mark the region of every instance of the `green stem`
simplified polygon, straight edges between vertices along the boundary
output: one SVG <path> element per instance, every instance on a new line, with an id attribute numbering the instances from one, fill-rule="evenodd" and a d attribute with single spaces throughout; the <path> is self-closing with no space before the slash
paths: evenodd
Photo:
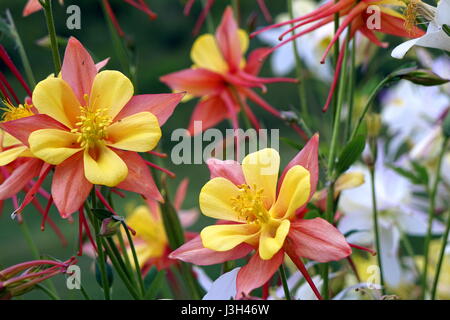
<path id="1" fill-rule="evenodd" d="M 27 76 L 28 84 L 33 88 L 35 87 L 36 83 L 29 61 L 28 57 L 25 50 L 20 36 L 18 32 L 11 14 L 9 10 L 6 10 L 6 17 L 9 24 L 11 34 L 13 38 L 18 49 L 19 53 L 25 72 L 26 76 Z"/>
<path id="2" fill-rule="evenodd" d="M 349 140 L 350 142 L 355 137 L 358 132 L 359 129 L 364 120 L 365 116 L 369 110 L 375 97 L 376 97 L 378 93 L 386 84 L 392 80 L 392 76 L 388 76 L 382 80 L 373 90 L 370 95 L 356 124 L 356 125 L 353 130 Z"/>
<path id="3" fill-rule="evenodd" d="M 350 141 L 350 136 L 352 124 L 352 120 L 354 105 L 355 80 L 356 76 L 356 42 L 353 38 L 352 45 L 351 58 L 351 62 L 349 78 L 348 104 L 348 108 L 347 129 L 346 127 L 347 133 L 347 140 Z"/>
<path id="4" fill-rule="evenodd" d="M 130 247 L 132 252 L 135 268 L 136 274 L 141 292 L 143 297 L 145 294 L 145 289 L 143 281 L 143 279 L 140 266 L 136 252 L 133 240 L 130 232 L 125 222 L 122 222 L 122 225 L 126 233 Z"/>
<path id="5" fill-rule="evenodd" d="M 306 122 L 310 122 L 309 115 L 308 106 L 307 108 L 306 92 L 304 82 L 305 78 L 303 75 L 304 69 L 303 71 L 303 66 L 302 61 L 299 55 L 298 48 L 296 39 L 292 42 L 293 46 L 293 51 L 295 59 L 296 69 L 296 74 L 298 81 L 298 92 L 300 100 L 300 112 L 303 118 Z M 294 19 L 293 6 L 293 0 L 288 0 L 288 8 L 290 19 Z M 295 30 L 292 31 L 292 36 L 295 36 Z M 295 25 L 293 24 L 290 26 L 292 27 Z"/>
<path id="6" fill-rule="evenodd" d="M 377 255 L 377 260 L 380 272 L 380 279 L 381 291 L 383 295 L 385 294 L 384 275 L 383 271 L 383 267 L 380 253 L 381 251 L 379 231 L 378 216 L 377 202 L 376 198 L 375 179 L 375 168 L 377 149 L 376 140 L 372 144 L 372 152 L 373 162 L 369 166 L 370 175 L 371 179 L 371 186 L 372 208 L 373 226 L 375 239 L 375 243 Z"/>
<path id="7" fill-rule="evenodd" d="M 436 208 L 436 199 L 437 191 L 440 179 L 442 163 L 446 151 L 448 140 L 447 136 L 442 143 L 442 148 L 439 155 L 438 162 L 436 170 L 436 175 L 435 180 L 432 186 L 430 196 L 429 210 L 428 221 L 427 232 L 424 245 L 424 268 L 422 278 L 422 298 L 425 299 L 427 290 L 427 283 L 429 259 L 429 248 L 432 235 L 432 226 L 435 214 Z"/>
<path id="8" fill-rule="evenodd" d="M 285 265 L 281 264 L 279 270 L 280 275 L 282 282 L 283 287 L 286 299 L 287 300 L 291 300 L 291 296 L 289 288 L 287 282 L 286 272 L 285 271 L 284 266 Z"/>
<path id="9" fill-rule="evenodd" d="M 434 300 L 436 299 L 437 290 L 439 282 L 440 275 L 444 258 L 447 244 L 448 237 L 450 232 L 450 211 L 449 214 L 447 218 L 447 223 L 444 235 L 442 239 L 442 244 L 439 255 L 439 258 L 435 275 L 432 288 L 431 299 Z"/>
<path id="10" fill-rule="evenodd" d="M 85 300 L 91 300 L 90 296 L 88 294 L 83 285 L 80 284 L 80 289 L 83 296 Z"/>
<path id="11" fill-rule="evenodd" d="M 206 16 L 206 20 L 207 30 L 209 34 L 214 34 L 215 29 L 214 24 L 213 18 L 212 17 L 211 12 Z M 205 8 L 207 4 L 207 0 L 202 0 L 203 9 L 204 8 Z"/>
<path id="12" fill-rule="evenodd" d="M 55 77 L 59 75 L 61 68 L 61 60 L 58 45 L 54 21 L 52 9 L 52 0 L 39 0 L 39 1 L 43 8 L 45 13 L 46 21 L 51 44 L 53 59 L 55 71 Z"/>

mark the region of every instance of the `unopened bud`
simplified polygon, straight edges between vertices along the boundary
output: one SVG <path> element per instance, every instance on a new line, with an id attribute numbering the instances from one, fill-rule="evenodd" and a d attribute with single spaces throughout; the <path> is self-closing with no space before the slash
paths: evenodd
<path id="1" fill-rule="evenodd" d="M 416 70 L 411 70 L 411 71 L 401 75 L 400 76 L 401 79 L 404 79 L 419 85 L 428 86 L 432 86 L 441 85 L 449 82 L 450 80 L 442 78 L 433 72 L 429 70 L 423 69 L 418 69 Z"/>
<path id="2" fill-rule="evenodd" d="M 367 115 L 366 119 L 367 129 L 367 133 L 369 138 L 374 138 L 378 136 L 380 132 L 382 124 L 380 114 L 376 113 L 372 113 Z"/>
<path id="3" fill-rule="evenodd" d="M 109 237 L 114 235 L 120 230 L 120 226 L 123 219 L 119 219 L 114 216 L 112 216 L 112 217 L 104 219 L 102 222 L 100 230 L 100 235 L 105 237 Z"/>
<path id="4" fill-rule="evenodd" d="M 450 112 L 447 112 L 447 114 L 443 122 L 442 126 L 442 130 L 444 137 L 449 138 L 450 138 Z"/>

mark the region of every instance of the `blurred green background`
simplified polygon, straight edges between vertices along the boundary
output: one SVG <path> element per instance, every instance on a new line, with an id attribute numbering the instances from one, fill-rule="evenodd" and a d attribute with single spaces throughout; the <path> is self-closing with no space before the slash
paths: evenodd
<path id="1" fill-rule="evenodd" d="M 190 16 L 183 16 L 183 2 L 176 0 L 147 0 L 151 8 L 159 15 L 153 22 L 143 13 L 122 1 L 111 0 L 111 4 L 121 26 L 126 34 L 126 43 L 131 50 L 136 69 L 135 82 L 135 92 L 140 94 L 171 92 L 168 88 L 158 80 L 160 76 L 189 67 L 191 63 L 189 55 L 194 39 L 191 32 L 201 9 L 201 1 L 196 1 Z M 60 6 L 55 0 L 53 5 L 57 34 L 63 39 L 73 36 L 79 39 L 92 54 L 97 62 L 110 56 L 110 61 L 106 68 L 124 71 L 120 63 L 99 1 L 89 0 L 65 1 L 65 7 Z M 50 48 L 37 45 L 38 40 L 46 37 L 47 32 L 44 15 L 42 11 L 25 18 L 21 16 L 26 0 L 1 0 L 0 15 L 4 16 L 6 8 L 10 10 L 22 39 L 37 81 L 42 80 L 54 71 Z M 76 214 L 74 223 L 61 219 L 54 208 L 50 215 L 63 231 L 70 243 L 64 249 L 49 226 L 44 232 L 40 232 L 40 216 L 30 205 L 23 214 L 33 239 L 41 254 L 47 254 L 64 261 L 75 254 L 78 248 L 77 223 Z M 0 266 L 4 267 L 34 259 L 17 223 L 8 217 L 12 211 L 11 200 L 4 201 L 3 214 L 0 218 Z M 177 174 L 177 178 L 168 182 L 173 193 L 179 181 L 186 177 L 190 179 L 190 185 L 184 208 L 198 207 L 198 191 L 208 179 L 209 174 L 206 165 L 173 165 L 168 157 L 160 163 Z M 321 138 L 326 137 L 329 120 L 329 113 L 325 116 L 319 111 L 324 103 L 328 86 L 311 78 L 307 78 L 308 110 L 316 110 L 316 120 L 312 127 L 315 132 L 320 128 Z M 264 98 L 279 110 L 288 110 L 293 107 L 298 109 L 299 101 L 296 84 L 272 84 Z M 171 132 L 177 128 L 186 128 L 196 100 L 179 105 L 171 119 L 163 126 L 163 137 L 160 143 L 160 150 L 170 154 L 174 142 L 170 141 Z M 78 260 L 82 270 L 82 283 L 92 297 L 101 298 L 102 294 L 92 272 L 93 262 L 91 258 L 84 256 Z M 280 136 L 291 138 L 299 144 L 303 143 L 285 124 L 254 105 L 253 109 L 260 121 L 268 128 L 280 128 Z M 247 29 L 250 16 L 255 16 L 257 26 L 266 24 L 255 0 L 242 0 L 241 5 L 241 26 Z M 75 4 L 81 7 L 81 30 L 69 30 L 66 26 L 67 15 L 65 9 L 69 4 Z M 80 292 L 76 290 L 70 291 L 66 289 L 64 276 L 58 276 L 53 280 L 62 298 L 82 299 Z M 10 39 L 2 35 L 0 40 L 18 66 L 23 71 L 17 51 Z M 141 200 L 135 195 L 128 194 L 126 199 L 115 198 L 119 213 L 125 214 L 124 208 Z M 226 5 L 231 3 L 227 0 L 216 1 L 211 14 L 215 25 L 219 23 L 221 15 Z M 286 1 L 266 1 L 273 16 L 286 11 Z M 293 148 L 280 142 L 280 149 L 283 167 L 296 152 Z M 113 298 L 131 298 L 121 284 L 120 280 L 116 275 Z M 25 94 L 7 71 L 4 65 L 0 65 L 0 70 L 5 71 L 18 93 L 24 98 Z M 211 221 L 202 217 L 192 230 L 199 230 Z M 33 291 L 24 298 L 47 298 L 39 291 Z M 220 270 L 216 267 L 206 267 L 207 272 L 215 278 Z M 262 71 L 262 76 L 272 76 L 269 61 Z M 251 41 L 251 49 L 262 46 L 262 44 L 256 39 Z M 229 122 L 224 122 L 218 127 L 223 130 L 229 127 Z M 62 55 L 65 46 L 64 44 L 59 47 Z M 384 68 L 389 71 L 390 65 L 385 63 Z M 206 24 L 201 32 L 206 32 Z"/>

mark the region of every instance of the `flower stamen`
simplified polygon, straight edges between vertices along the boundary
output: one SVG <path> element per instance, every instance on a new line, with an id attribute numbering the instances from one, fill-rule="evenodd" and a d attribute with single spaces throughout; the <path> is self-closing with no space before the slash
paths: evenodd
<path id="1" fill-rule="evenodd" d="M 231 202 L 233 210 L 242 218 L 246 220 L 248 224 L 249 223 L 255 223 L 264 224 L 268 222 L 270 218 L 270 216 L 267 210 L 264 206 L 263 198 L 264 198 L 263 194 L 264 190 L 262 189 L 257 189 L 255 185 L 251 188 L 249 185 L 244 184 L 238 186 L 240 194 L 235 197 L 231 198 Z"/>
<path id="2" fill-rule="evenodd" d="M 87 107 L 80 107 L 80 115 L 76 118 L 79 120 L 75 125 L 78 126 L 70 131 L 79 135 L 77 141 L 83 148 L 91 148 L 95 146 L 98 142 L 107 138 L 107 128 L 112 122 L 111 117 L 106 114 L 107 108 L 101 108 L 94 111 L 89 110 Z"/>

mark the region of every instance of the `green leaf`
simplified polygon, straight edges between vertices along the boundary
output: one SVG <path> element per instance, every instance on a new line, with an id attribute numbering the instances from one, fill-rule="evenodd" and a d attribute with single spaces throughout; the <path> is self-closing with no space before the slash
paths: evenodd
<path id="1" fill-rule="evenodd" d="M 416 176 L 421 184 L 428 185 L 429 179 L 429 177 L 427 169 L 423 166 L 417 162 L 413 161 L 412 164 L 415 171 L 416 172 Z"/>
<path id="2" fill-rule="evenodd" d="M 336 165 L 336 172 L 337 176 L 338 176 L 349 169 L 351 165 L 357 161 L 361 155 L 365 147 L 366 138 L 365 135 L 357 135 L 346 145 L 339 156 L 338 161 Z"/>

